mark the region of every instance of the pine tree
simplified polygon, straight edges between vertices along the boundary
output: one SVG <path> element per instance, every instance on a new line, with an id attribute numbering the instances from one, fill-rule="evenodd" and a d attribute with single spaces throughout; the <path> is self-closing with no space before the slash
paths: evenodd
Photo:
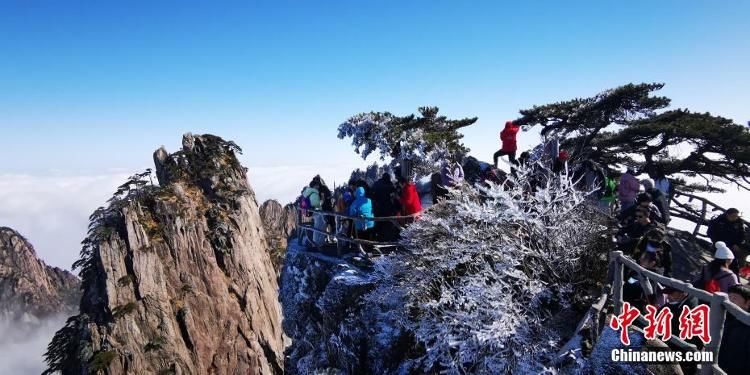
<path id="1" fill-rule="evenodd" d="M 469 149 L 465 147 L 461 141 L 462 136 L 457 129 L 472 125 L 477 121 L 477 117 L 454 120 L 438 115 L 439 107 L 419 107 L 420 115 L 396 116 L 389 112 L 377 112 L 361 113 L 353 116 L 339 126 L 338 131 L 338 138 L 343 139 L 351 136 L 355 152 L 365 159 L 374 152 L 379 152 L 381 161 L 391 158 L 394 165 L 400 161 L 410 160 L 417 175 L 430 174 L 440 159 L 452 155 L 469 153 Z"/>

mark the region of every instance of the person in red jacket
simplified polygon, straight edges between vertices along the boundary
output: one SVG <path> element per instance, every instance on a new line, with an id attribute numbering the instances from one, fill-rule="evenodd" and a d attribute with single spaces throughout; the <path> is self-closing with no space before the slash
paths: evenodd
<path id="1" fill-rule="evenodd" d="M 495 168 L 498 168 L 498 158 L 507 154 L 512 165 L 517 165 L 516 158 L 517 144 L 516 137 L 520 127 L 511 121 L 506 121 L 504 130 L 500 134 L 500 138 L 502 142 L 502 148 L 493 155 L 494 164 Z"/>
<path id="2" fill-rule="evenodd" d="M 407 216 L 419 213 L 422 210 L 420 198 L 417 192 L 415 183 L 412 182 L 406 178 L 399 176 L 399 182 L 401 186 L 401 204 L 402 206 L 401 215 Z M 414 217 L 406 220 L 405 223 L 410 223 L 414 221 Z"/>

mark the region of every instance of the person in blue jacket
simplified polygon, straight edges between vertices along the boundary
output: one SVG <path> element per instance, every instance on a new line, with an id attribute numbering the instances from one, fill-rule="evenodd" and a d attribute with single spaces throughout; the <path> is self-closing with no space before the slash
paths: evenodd
<path id="1" fill-rule="evenodd" d="M 371 200 L 365 196 L 365 189 L 362 187 L 358 187 L 355 191 L 355 198 L 349 209 L 349 215 L 356 217 L 373 218 L 373 209 Z M 374 227 L 374 221 L 370 220 L 359 220 L 354 224 L 357 231 L 357 237 L 361 239 L 370 239 L 370 229 Z"/>

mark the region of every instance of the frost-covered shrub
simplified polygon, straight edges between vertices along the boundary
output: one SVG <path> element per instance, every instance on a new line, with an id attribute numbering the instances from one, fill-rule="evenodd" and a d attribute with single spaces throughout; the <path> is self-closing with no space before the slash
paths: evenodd
<path id="1" fill-rule="evenodd" d="M 590 253 L 606 229 L 601 216 L 584 202 L 584 194 L 574 189 L 569 181 L 554 176 L 541 186 L 532 187 L 531 170 L 520 170 L 518 178 L 509 180 L 504 185 L 467 186 L 451 191 L 449 199 L 435 206 L 401 234 L 408 253 L 390 256 L 377 262 L 378 283 L 374 291 L 364 297 L 369 313 L 374 315 L 374 334 L 398 331 L 400 335 L 383 334 L 382 341 L 395 340 L 406 332 L 412 336 L 414 349 L 401 365 L 402 372 L 489 373 L 540 373 L 555 370 L 548 367 L 551 354 L 559 347 L 561 338 L 548 327 L 552 314 L 569 307 L 574 284 L 587 277 L 585 254 Z"/>

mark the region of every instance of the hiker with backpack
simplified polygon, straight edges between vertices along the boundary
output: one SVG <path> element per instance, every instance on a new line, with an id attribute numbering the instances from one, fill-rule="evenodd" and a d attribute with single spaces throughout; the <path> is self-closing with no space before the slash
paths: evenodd
<path id="1" fill-rule="evenodd" d="M 297 201 L 303 217 L 313 216 L 313 228 L 320 230 L 325 230 L 325 220 L 322 215 L 316 214 L 315 211 L 320 211 L 322 202 L 319 189 L 320 187 L 320 182 L 313 179 L 309 185 L 305 187 Z M 306 231 L 307 239 L 314 246 L 319 246 L 324 240 L 325 236 L 316 232 L 312 233 L 312 240 L 310 240 L 310 231 Z"/>
<path id="2" fill-rule="evenodd" d="M 516 158 L 517 144 L 517 134 L 521 128 L 512 121 L 506 121 L 504 129 L 500 133 L 500 139 L 502 143 L 502 148 L 493 154 L 494 168 L 498 168 L 498 159 L 502 156 L 508 155 L 511 166 L 511 172 L 515 171 L 514 170 L 513 166 L 517 164 Z"/>
<path id="3" fill-rule="evenodd" d="M 739 320 L 732 314 L 726 314 L 718 360 L 719 367 L 729 375 L 734 375 L 747 374 L 750 369 L 750 327 Z M 746 285 L 734 285 L 728 289 L 729 300 L 746 312 L 750 312 L 750 288 Z"/>
<path id="4" fill-rule="evenodd" d="M 734 255 L 724 242 L 719 241 L 715 243 L 715 249 L 714 259 L 707 265 L 702 268 L 700 274 L 692 281 L 693 286 L 711 293 L 720 292 L 726 293 L 730 287 L 739 283 L 737 275 L 728 268 L 734 259 Z"/>

